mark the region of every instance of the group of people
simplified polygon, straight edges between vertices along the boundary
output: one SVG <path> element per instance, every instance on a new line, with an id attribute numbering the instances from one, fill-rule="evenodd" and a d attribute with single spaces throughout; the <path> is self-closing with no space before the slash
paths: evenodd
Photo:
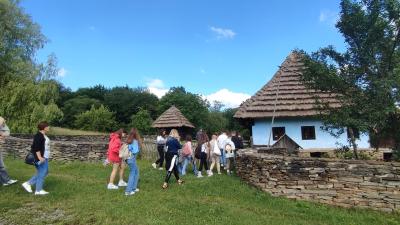
<path id="1" fill-rule="evenodd" d="M 163 169 L 164 157 L 166 160 L 166 168 L 170 168 L 168 157 L 171 157 L 171 147 L 175 156 L 173 163 L 176 165 L 177 174 L 182 176 L 186 175 L 188 166 L 191 165 L 193 173 L 198 177 L 203 177 L 203 168 L 207 176 L 212 176 L 214 168 L 215 166 L 218 174 L 222 174 L 221 170 L 225 169 L 228 175 L 232 173 L 232 169 L 234 162 L 234 158 L 235 150 L 243 148 L 243 142 L 241 137 L 236 132 L 215 134 L 211 135 L 211 141 L 205 131 L 201 130 L 197 133 L 196 138 L 197 144 L 193 145 L 191 135 L 186 135 L 185 141 L 182 147 L 180 143 L 180 138 L 178 133 L 174 128 L 167 137 L 165 130 L 161 130 L 156 140 L 159 157 L 152 165 L 155 169 Z M 170 146 L 172 145 L 167 143 L 175 139 L 176 146 Z"/>
<path id="2" fill-rule="evenodd" d="M 212 177 L 215 166 L 218 174 L 222 174 L 221 170 L 225 169 L 227 174 L 231 174 L 234 161 L 235 150 L 243 147 L 243 143 L 240 136 L 235 132 L 230 133 L 222 132 L 218 135 L 213 133 L 210 140 L 207 134 L 201 130 L 197 133 L 196 138 L 197 144 L 193 144 L 191 135 L 187 135 L 184 142 L 181 143 L 181 137 L 176 129 L 172 129 L 168 135 L 165 130 L 161 130 L 156 140 L 159 157 L 156 162 L 151 165 L 155 168 L 163 171 L 164 160 L 166 173 L 162 188 L 167 189 L 170 179 L 173 173 L 179 186 L 183 181 L 180 177 L 185 175 L 190 164 L 194 173 L 197 177 L 202 177 L 203 168 L 207 175 Z M 143 146 L 141 136 L 136 128 L 132 128 L 128 135 L 122 128 L 110 134 L 108 147 L 106 164 L 112 164 L 112 171 L 106 188 L 110 190 L 115 190 L 121 187 L 125 187 L 125 195 L 129 196 L 139 192 L 138 186 L 139 180 L 139 169 L 136 161 L 137 157 Z M 46 195 L 50 193 L 43 189 L 45 178 L 48 175 L 51 150 L 50 140 L 47 134 L 50 128 L 48 122 L 40 122 L 37 127 L 38 131 L 34 136 L 31 148 L 31 154 L 34 159 L 34 165 L 36 169 L 36 174 L 31 177 L 28 181 L 22 183 L 22 187 L 29 193 L 33 193 L 32 186 L 35 185 L 35 195 Z M 3 186 L 7 186 L 18 182 L 9 177 L 4 165 L 2 152 L 0 150 L 0 181 Z M 0 117 L 0 141 L 4 141 L 4 138 L 10 135 L 10 131 L 5 122 L 4 118 Z M 124 171 L 127 166 L 130 168 L 128 182 L 124 182 Z M 114 182 L 118 172 L 119 174 L 119 181 L 116 186 Z"/>

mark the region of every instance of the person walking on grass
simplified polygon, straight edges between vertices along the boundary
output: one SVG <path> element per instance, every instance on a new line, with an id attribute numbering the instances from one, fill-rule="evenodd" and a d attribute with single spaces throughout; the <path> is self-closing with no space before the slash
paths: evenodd
<path id="1" fill-rule="evenodd" d="M 180 137 L 177 130 L 176 129 L 172 129 L 167 140 L 166 145 L 167 150 L 166 155 L 166 169 L 167 171 L 165 179 L 163 184 L 162 187 L 164 189 L 168 188 L 168 183 L 170 178 L 173 172 L 178 184 L 182 184 L 183 182 L 184 181 L 179 178 L 178 168 L 177 170 L 178 154 L 178 150 L 182 148 L 181 144 L 179 142 Z"/>
<path id="2" fill-rule="evenodd" d="M 228 175 L 231 175 L 232 173 L 232 169 L 234 162 L 234 157 L 235 145 L 233 141 L 232 142 L 231 137 L 228 137 L 224 142 L 223 144 L 224 148 L 225 156 L 226 160 L 226 164 L 225 168 Z"/>
<path id="3" fill-rule="evenodd" d="M 138 187 L 137 189 L 139 178 L 139 169 L 136 162 L 136 158 L 139 153 L 142 146 L 142 143 L 139 132 L 136 128 L 132 128 L 130 133 L 127 139 L 128 148 L 130 155 L 127 159 L 126 162 L 128 165 L 130 169 L 129 177 L 127 185 L 125 192 L 125 195 L 130 196 L 128 195 L 133 195 L 139 191 Z"/>
<path id="4" fill-rule="evenodd" d="M 33 139 L 33 143 L 31 147 L 31 151 L 34 156 L 36 161 L 35 165 L 37 172 L 30 180 L 22 184 L 23 187 L 27 192 L 32 193 L 31 185 L 35 185 L 35 195 L 46 195 L 50 193 L 43 189 L 44 180 L 48 173 L 48 161 L 50 157 L 50 139 L 45 135 L 49 130 L 49 126 L 47 122 L 40 122 L 37 126 L 39 130 Z"/>
<path id="5" fill-rule="evenodd" d="M 208 162 L 207 164 L 210 154 L 210 144 L 208 136 L 206 133 L 203 133 L 202 141 L 199 145 L 197 149 L 197 151 L 200 151 L 199 157 L 200 161 L 200 164 L 198 173 L 197 177 L 199 178 L 203 177 L 202 174 L 202 170 L 204 166 L 204 170 L 205 169 L 208 176 L 212 176 L 212 174 L 208 167 Z"/>
<path id="6" fill-rule="evenodd" d="M 110 138 L 107 155 L 108 155 L 108 160 L 112 165 L 112 170 L 107 187 L 107 189 L 112 190 L 118 189 L 118 186 L 123 187 L 128 185 L 127 184 L 123 179 L 124 175 L 124 170 L 126 166 L 124 162 L 119 158 L 119 152 L 122 145 L 122 143 L 121 139 L 123 135 L 123 129 L 119 129 L 119 130 L 115 132 L 110 134 Z M 119 170 L 119 182 L 117 187 L 114 183 L 115 177 L 117 174 Z"/>
<path id="7" fill-rule="evenodd" d="M 157 168 L 157 164 L 159 166 L 159 170 L 163 170 L 163 166 L 165 155 L 166 134 L 166 131 L 163 129 L 162 129 L 157 137 L 156 141 L 158 153 L 159 155 L 159 157 L 152 165 L 155 170 Z"/>
<path id="8" fill-rule="evenodd" d="M 227 137 L 226 132 L 222 132 L 218 137 L 217 140 L 218 144 L 218 148 L 219 147 L 221 152 L 220 161 L 221 167 L 223 168 L 226 164 L 225 152 L 224 145 L 225 140 L 228 139 L 228 135 Z"/>
<path id="9" fill-rule="evenodd" d="M 182 150 L 181 156 L 179 156 L 183 159 L 179 160 L 182 162 L 180 167 L 179 171 L 182 176 L 186 175 L 186 173 L 187 165 L 192 162 L 193 159 L 192 154 L 193 156 L 192 145 L 192 139 L 191 135 L 187 135 L 186 138 L 186 142 L 183 147 Z"/>
<path id="10" fill-rule="evenodd" d="M 221 152 L 218 146 L 217 136 L 215 133 L 213 136 L 212 134 L 212 139 L 210 142 L 210 155 L 211 161 L 210 172 L 212 173 L 214 166 L 216 166 L 218 174 L 220 175 L 221 174 L 220 167 L 220 158 Z"/>
<path id="11" fill-rule="evenodd" d="M 11 179 L 10 178 L 6 170 L 5 165 L 3 160 L 3 156 L 2 149 L 0 149 L 0 184 L 4 186 L 7 186 L 15 183 L 19 181 Z M 4 118 L 2 117 L 0 117 L 0 142 L 4 142 L 4 139 L 10 135 L 10 131 L 8 127 Z"/>

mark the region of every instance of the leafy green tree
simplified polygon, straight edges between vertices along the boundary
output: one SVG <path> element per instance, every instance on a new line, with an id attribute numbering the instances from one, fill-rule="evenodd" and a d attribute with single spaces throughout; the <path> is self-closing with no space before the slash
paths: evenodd
<path id="1" fill-rule="evenodd" d="M 136 128 L 143 134 L 150 134 L 153 130 L 151 126 L 153 122 L 153 120 L 149 112 L 145 109 L 140 109 L 136 114 L 131 117 L 131 127 L 135 127 Z"/>
<path id="2" fill-rule="evenodd" d="M 94 85 L 96 86 L 85 88 L 80 88 L 74 93 L 76 97 L 77 96 L 86 96 L 90 98 L 98 100 L 103 103 L 104 101 L 105 95 L 110 91 L 102 85 Z"/>
<path id="3" fill-rule="evenodd" d="M 350 141 L 356 158 L 358 157 L 354 133 L 357 130 L 363 133 L 368 132 L 379 133 L 386 125 L 390 116 L 396 113 L 396 102 L 399 102 L 400 70 L 400 2 L 396 0 L 365 0 L 361 1 L 351 0 L 341 0 L 341 6 L 340 19 L 336 26 L 344 37 L 347 45 L 347 50 L 343 53 L 338 52 L 331 46 L 324 48 L 304 58 L 306 69 L 304 75 L 304 82 L 312 88 L 335 93 L 340 93 L 337 97 L 341 107 L 335 107 L 320 101 L 321 110 L 327 129 L 334 133 L 339 134 L 344 132 L 344 127 L 349 128 Z"/>
<path id="4" fill-rule="evenodd" d="M 14 80 L 30 78 L 35 78 L 38 73 L 38 69 L 35 63 L 34 56 L 37 50 L 43 47 L 47 40 L 40 30 L 40 26 L 32 21 L 30 16 L 24 12 L 18 4 L 20 2 L 16 0 L 0 0 L 0 79 L 0 88 L 3 88 L 9 81 Z"/>
<path id="5" fill-rule="evenodd" d="M 225 131 L 227 126 L 228 122 L 227 118 L 225 118 L 222 112 L 219 112 L 213 111 L 208 113 L 206 121 L 207 121 L 204 128 L 207 132 L 207 133 L 211 134 L 218 133 L 222 131 Z"/>
<path id="6" fill-rule="evenodd" d="M 172 87 L 168 92 L 168 93 L 161 98 L 159 104 L 159 111 L 158 109 L 159 115 L 174 105 L 181 111 L 184 116 L 198 128 L 203 128 L 207 126 L 208 112 L 209 103 L 205 100 L 199 95 L 191 93 L 186 91 L 184 87 Z"/>
<path id="7" fill-rule="evenodd" d="M 117 122 L 124 126 L 130 123 L 131 115 L 136 114 L 141 108 L 148 110 L 150 114 L 155 116 L 156 109 L 158 101 L 158 98 L 154 95 L 150 93 L 144 88 L 139 88 L 133 89 L 126 86 L 124 87 L 115 87 L 110 90 L 105 96 L 105 105 L 112 111 L 116 112 L 116 116 Z"/>
<path id="8" fill-rule="evenodd" d="M 99 100 L 93 99 L 86 96 L 79 96 L 74 98 L 70 99 L 65 102 L 63 107 L 62 110 L 64 114 L 63 125 L 69 127 L 74 128 L 76 116 L 86 111 L 91 109 L 93 105 L 96 108 L 100 107 L 101 103 Z"/>
<path id="9" fill-rule="evenodd" d="M 84 112 L 80 114 L 76 117 L 75 126 L 80 129 L 92 131 L 97 131 L 101 132 L 112 131 L 116 129 L 117 128 L 117 124 L 115 120 L 115 113 L 111 112 L 105 107 L 102 104 L 101 106 L 97 108 L 93 105 L 89 111 Z"/>

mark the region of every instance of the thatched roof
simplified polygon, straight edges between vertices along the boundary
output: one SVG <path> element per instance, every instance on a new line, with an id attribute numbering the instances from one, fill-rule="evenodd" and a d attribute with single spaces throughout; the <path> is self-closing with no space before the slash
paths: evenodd
<path id="1" fill-rule="evenodd" d="M 275 117 L 299 117 L 314 116 L 319 114 L 318 105 L 315 96 L 318 96 L 318 100 L 328 104 L 332 107 L 338 107 L 340 106 L 335 94 L 313 90 L 305 87 L 301 80 L 302 72 L 304 65 L 299 54 L 300 53 L 292 52 L 281 65 L 279 69 L 268 83 L 252 97 L 244 102 L 234 116 L 236 118 L 251 118 L 269 118 L 273 116 L 276 101 L 276 108 Z"/>
<path id="2" fill-rule="evenodd" d="M 184 127 L 195 128 L 192 123 L 189 122 L 187 118 L 185 118 L 178 108 L 174 107 L 176 106 L 172 106 L 162 114 L 157 119 L 152 125 L 152 127 L 157 128 L 175 128 Z"/>

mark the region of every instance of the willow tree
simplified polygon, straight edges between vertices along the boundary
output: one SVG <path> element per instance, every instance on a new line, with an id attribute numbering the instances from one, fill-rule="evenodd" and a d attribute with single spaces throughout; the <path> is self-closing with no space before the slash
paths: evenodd
<path id="1" fill-rule="evenodd" d="M 354 150 L 354 154 L 357 159 L 357 147 L 354 134 L 356 130 L 362 133 L 378 134 L 388 126 L 388 121 L 393 115 L 398 113 L 396 105 L 400 99 L 399 89 L 400 85 L 400 4 L 399 0 L 341 0 L 340 18 L 336 26 L 344 38 L 347 48 L 345 52 L 339 52 L 332 46 L 325 47 L 316 52 L 305 56 L 305 65 L 304 80 L 307 85 L 320 90 L 339 94 L 338 98 L 341 104 L 341 108 L 331 108 L 326 104 L 321 104 L 322 114 L 328 129 L 337 133 L 343 132 L 343 127 L 347 127 L 349 132 L 351 144 Z"/>
<path id="2" fill-rule="evenodd" d="M 25 13 L 19 5 L 19 1 L 11 0 L 0 0 L 0 102 L 0 115 L 6 118 L 13 132 L 32 132 L 35 128 L 35 124 L 41 120 L 47 120 L 50 122 L 58 120 L 62 117 L 62 113 L 55 103 L 58 96 L 58 91 L 55 79 L 57 71 L 56 67 L 57 61 L 54 55 L 50 56 L 48 62 L 44 64 L 37 64 L 35 58 L 36 51 L 43 47 L 46 42 L 46 37 L 40 32 L 40 26 L 32 21 L 29 15 Z"/>

